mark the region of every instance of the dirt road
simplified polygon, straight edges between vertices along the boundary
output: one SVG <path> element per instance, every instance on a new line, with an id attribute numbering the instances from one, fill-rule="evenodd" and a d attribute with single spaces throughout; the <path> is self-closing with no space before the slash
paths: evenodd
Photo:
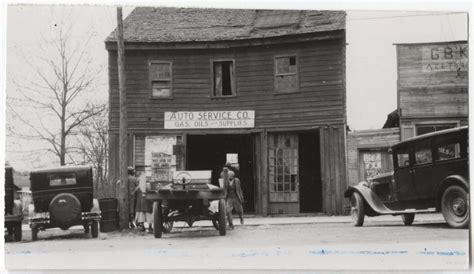
<path id="1" fill-rule="evenodd" d="M 209 225 L 189 228 L 183 223 L 177 223 L 171 233 L 163 235 L 162 239 L 155 239 L 151 234 L 134 231 L 106 233 L 101 233 L 97 239 L 92 239 L 77 226 L 67 231 L 49 230 L 40 233 L 38 242 L 30 242 L 29 231 L 24 231 L 24 241 L 17 243 L 7 243 L 5 247 L 5 261 L 7 269 L 42 269 L 57 268 L 80 269 L 174 269 L 341 269 L 351 270 L 372 269 L 388 269 L 392 270 L 415 269 L 425 269 L 462 270 L 468 268 L 468 230 L 450 229 L 445 223 L 429 223 L 417 222 L 412 226 L 404 226 L 398 221 L 372 222 L 363 227 L 353 227 L 347 223 L 324 223 L 273 225 L 253 225 L 239 226 L 222 237 Z"/>

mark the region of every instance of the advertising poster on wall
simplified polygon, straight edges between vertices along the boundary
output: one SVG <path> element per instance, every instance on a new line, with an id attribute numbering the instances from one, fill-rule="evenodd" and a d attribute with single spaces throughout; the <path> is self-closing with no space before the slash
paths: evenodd
<path id="1" fill-rule="evenodd" d="M 176 171 L 176 157 L 173 153 L 173 148 L 176 144 L 176 136 L 147 136 L 145 143 L 145 156 L 146 174 L 147 178 L 151 181 L 158 181 L 167 182 L 171 180 L 174 171 Z"/>

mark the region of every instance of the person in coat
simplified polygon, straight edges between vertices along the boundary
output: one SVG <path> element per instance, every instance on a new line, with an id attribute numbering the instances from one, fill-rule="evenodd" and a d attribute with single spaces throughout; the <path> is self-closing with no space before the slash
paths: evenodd
<path id="1" fill-rule="evenodd" d="M 239 179 L 235 177 L 235 173 L 230 170 L 227 173 L 227 180 L 224 181 L 224 187 L 226 191 L 226 199 L 227 215 L 230 229 L 234 229 L 233 222 L 232 211 L 234 210 L 239 216 L 241 224 L 245 223 L 244 222 L 243 217 L 243 209 L 242 204 L 244 200 L 243 193 L 241 187 L 241 183 Z"/>
<path id="2" fill-rule="evenodd" d="M 137 191 L 138 185 L 138 181 L 136 177 L 135 176 L 135 170 L 133 167 L 129 166 L 127 169 L 128 176 L 127 181 L 128 187 L 129 213 L 129 228 L 134 228 L 135 226 L 134 222 L 135 216 L 136 193 Z M 116 181 L 117 186 L 120 185 L 120 180 Z"/>
<path id="3" fill-rule="evenodd" d="M 145 222 L 148 223 L 148 230 L 151 234 L 152 230 L 153 217 L 152 210 L 152 203 L 146 199 L 146 176 L 143 172 L 139 177 L 139 181 L 136 190 L 136 206 L 135 208 L 136 212 L 135 221 L 138 227 L 141 231 L 145 231 Z"/>

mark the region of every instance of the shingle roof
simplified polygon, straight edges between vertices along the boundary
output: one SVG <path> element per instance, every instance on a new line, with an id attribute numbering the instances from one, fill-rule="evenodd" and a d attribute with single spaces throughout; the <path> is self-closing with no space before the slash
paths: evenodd
<path id="1" fill-rule="evenodd" d="M 141 42 L 145 43 L 162 42 L 206 42 L 260 38 L 340 30 L 345 29 L 345 12 L 341 11 L 261 10 L 225 9 L 172 8 L 164 7 L 157 8 L 151 7 L 139 7 L 134 9 L 124 21 L 124 41 L 129 42 Z M 106 42 L 115 41 L 115 30 L 107 37 Z"/>

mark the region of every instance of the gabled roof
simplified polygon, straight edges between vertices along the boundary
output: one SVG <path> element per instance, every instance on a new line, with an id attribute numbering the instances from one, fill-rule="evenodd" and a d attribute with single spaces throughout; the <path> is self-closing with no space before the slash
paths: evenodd
<path id="1" fill-rule="evenodd" d="M 261 10 L 225 9 L 172 8 L 166 7 L 155 8 L 151 7 L 139 7 L 134 9 L 124 21 L 124 42 L 145 43 L 203 42 L 227 41 L 273 37 L 321 32 L 325 32 L 345 29 L 345 21 L 346 13 L 342 11 Z M 106 42 L 116 41 L 114 30 L 107 38 Z"/>

